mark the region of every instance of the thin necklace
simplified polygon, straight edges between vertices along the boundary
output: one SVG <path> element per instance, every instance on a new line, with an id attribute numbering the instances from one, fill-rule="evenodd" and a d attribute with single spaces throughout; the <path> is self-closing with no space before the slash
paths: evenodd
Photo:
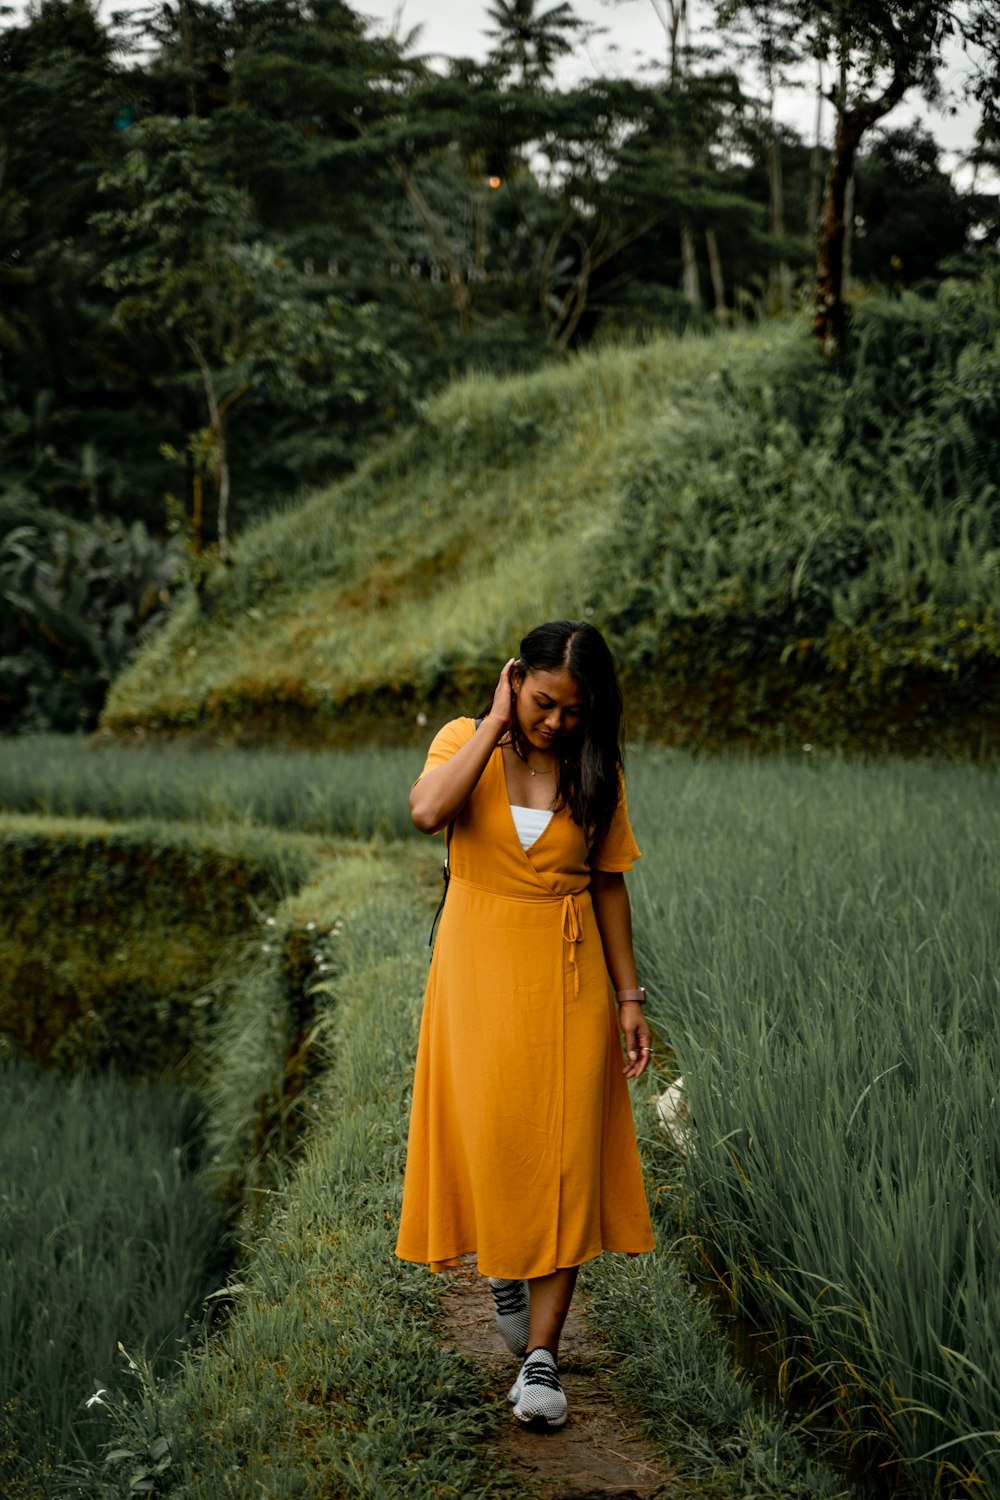
<path id="1" fill-rule="evenodd" d="M 541 771 L 536 771 L 531 765 L 529 761 L 509 737 L 504 742 L 512 748 L 517 756 L 526 765 L 532 777 L 553 775 L 556 774 L 557 767 L 552 767 L 547 770 Z"/>

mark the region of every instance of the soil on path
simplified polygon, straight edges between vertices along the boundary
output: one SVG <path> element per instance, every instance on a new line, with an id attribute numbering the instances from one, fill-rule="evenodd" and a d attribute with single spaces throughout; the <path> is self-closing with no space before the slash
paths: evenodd
<path id="1" fill-rule="evenodd" d="M 582 1293 L 578 1291 L 565 1328 L 560 1350 L 560 1372 L 567 1394 L 570 1415 L 564 1427 L 553 1432 L 538 1432 L 520 1425 L 512 1415 L 489 1440 L 499 1465 L 525 1478 L 526 1493 L 541 1495 L 546 1500 L 597 1500 L 612 1496 L 624 1500 L 681 1500 L 685 1491 L 641 1435 L 638 1417 L 616 1393 L 607 1350 L 591 1334 L 579 1306 Z M 450 1275 L 442 1298 L 444 1342 L 470 1360 L 486 1377 L 489 1397 L 505 1408 L 507 1393 L 517 1374 L 518 1361 L 507 1352 L 496 1328 L 489 1290 L 471 1259 Z"/>

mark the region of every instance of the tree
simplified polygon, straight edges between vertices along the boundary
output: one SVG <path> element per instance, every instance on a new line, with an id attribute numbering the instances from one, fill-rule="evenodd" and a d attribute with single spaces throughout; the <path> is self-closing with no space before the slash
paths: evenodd
<path id="1" fill-rule="evenodd" d="M 917 126 L 893 130 L 874 130 L 868 147 L 859 154 L 856 165 L 855 215 L 857 224 L 852 255 L 852 269 L 861 281 L 885 285 L 894 291 L 923 282 L 929 284 L 939 273 L 940 263 L 964 251 L 979 203 L 973 195 L 961 195 L 939 164 L 939 148 L 930 135 Z"/>
<path id="2" fill-rule="evenodd" d="M 195 462 L 194 532 L 200 538 L 200 473 L 207 467 L 216 489 L 218 553 L 228 563 L 230 490 L 229 423 L 234 406 L 256 387 L 266 386 L 289 400 L 307 405 L 332 388 L 349 401 L 364 401 L 370 373 L 388 367 L 402 377 L 405 368 L 331 296 L 313 299 L 293 266 L 262 238 L 248 194 L 219 180 L 210 167 L 211 124 L 191 116 L 181 120 L 152 117 L 142 123 L 120 170 L 105 175 L 100 186 L 119 201 L 93 218 L 117 252 L 102 274 L 105 285 L 116 293 L 115 317 L 120 327 L 154 335 L 171 352 L 180 378 L 200 384 L 207 422 L 189 441 Z"/>
<path id="3" fill-rule="evenodd" d="M 544 129 L 532 149 L 536 161 L 547 158 L 552 163 L 549 190 L 556 211 L 544 250 L 541 286 L 550 336 L 561 349 L 592 331 L 603 314 L 643 305 L 674 321 L 690 319 L 692 305 L 683 288 L 682 229 L 685 222 L 698 225 L 706 234 L 738 221 L 745 231 L 756 217 L 714 149 L 733 109 L 738 107 L 738 93 L 731 77 L 681 78 L 674 87 L 600 78 L 550 100 Z"/>
<path id="4" fill-rule="evenodd" d="M 764 89 L 763 101 L 755 106 L 757 134 L 765 143 L 764 158 L 766 167 L 772 234 L 778 257 L 770 266 L 769 285 L 771 306 L 777 311 L 788 311 L 792 297 L 792 275 L 785 246 L 787 234 L 782 142 L 782 132 L 776 117 L 777 97 L 789 70 L 802 60 L 798 37 L 794 30 L 789 30 L 787 19 L 775 14 L 773 10 L 760 8 L 750 16 L 753 31 L 744 44 L 746 51 L 755 58 Z"/>
<path id="5" fill-rule="evenodd" d="M 683 117 L 685 94 L 694 77 L 692 66 L 694 51 L 691 44 L 689 30 L 690 17 L 688 0 L 651 0 L 652 9 L 664 33 L 667 48 L 666 63 L 666 86 L 676 99 Z M 678 227 L 681 255 L 683 296 L 694 313 L 700 313 L 703 304 L 696 235 L 697 215 L 692 206 L 681 215 Z M 703 226 L 717 321 L 724 322 L 728 320 L 725 281 L 716 228 L 710 223 Z M 678 142 L 679 155 L 669 175 L 676 182 L 683 177 L 686 159 L 684 152 L 690 142 Z M 700 151 L 699 167 L 705 168 L 707 143 L 703 138 L 699 143 Z"/>
<path id="6" fill-rule="evenodd" d="M 522 87 L 549 79 L 559 58 L 572 52 L 576 37 L 588 30 L 568 3 L 558 3 L 545 11 L 539 11 L 536 0 L 495 0 L 487 9 L 487 15 L 496 24 L 485 33 L 498 39 L 492 56 L 505 70 L 517 71 L 517 80 Z"/>
<path id="7" fill-rule="evenodd" d="M 30 10 L 25 22 L 0 30 L 0 403 L 0 478 L 25 482 L 50 503 L 74 512 L 90 511 L 91 499 L 81 455 L 98 442 L 100 422 L 94 422 L 95 389 L 115 387 L 116 375 L 110 371 L 107 307 L 92 288 L 99 255 L 98 238 L 88 226 L 101 169 L 115 161 L 120 143 L 115 114 L 132 94 L 133 78 L 116 60 L 114 42 L 85 0 L 45 0 Z M 115 456 L 129 453 L 136 426 L 119 412 L 115 425 Z"/>
<path id="8" fill-rule="evenodd" d="M 836 110 L 835 137 L 822 205 L 817 248 L 814 329 L 825 354 L 835 354 L 845 326 L 843 293 L 847 195 L 857 153 L 865 135 L 897 106 L 910 89 L 919 88 L 928 99 L 940 97 L 945 45 L 953 37 L 976 49 L 967 88 L 992 113 L 1000 106 L 1000 11 L 993 0 L 962 0 L 955 6 L 947 0 L 837 0 L 831 5 L 828 0 L 723 0 L 716 8 L 721 23 L 728 26 L 743 15 L 758 19 L 767 34 L 772 27 L 799 33 L 807 53 L 830 64 L 836 81 L 830 95 Z"/>

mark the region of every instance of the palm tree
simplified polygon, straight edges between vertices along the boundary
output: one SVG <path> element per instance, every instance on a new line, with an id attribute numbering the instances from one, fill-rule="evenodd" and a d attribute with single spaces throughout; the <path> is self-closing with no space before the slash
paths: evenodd
<path id="1" fill-rule="evenodd" d="M 551 77 L 557 59 L 573 50 L 575 36 L 586 29 L 583 22 L 575 15 L 571 5 L 564 0 L 545 11 L 538 11 L 537 0 L 495 0 L 486 13 L 495 24 L 486 34 L 497 39 L 493 56 L 506 67 L 519 69 L 521 85 Z"/>

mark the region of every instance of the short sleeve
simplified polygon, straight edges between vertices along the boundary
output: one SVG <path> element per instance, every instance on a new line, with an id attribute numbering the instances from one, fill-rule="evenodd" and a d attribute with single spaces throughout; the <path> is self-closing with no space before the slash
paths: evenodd
<path id="1" fill-rule="evenodd" d="M 620 782 L 618 804 L 607 832 L 596 842 L 591 851 L 588 862 L 592 869 L 611 873 L 628 871 L 641 855 L 633 834 L 629 820 L 624 781 Z"/>
<path id="2" fill-rule="evenodd" d="M 468 718 L 458 718 L 447 723 L 439 730 L 432 741 L 428 751 L 424 766 L 417 780 L 429 771 L 447 762 L 466 743 L 472 738 L 476 728 L 475 720 Z"/>

